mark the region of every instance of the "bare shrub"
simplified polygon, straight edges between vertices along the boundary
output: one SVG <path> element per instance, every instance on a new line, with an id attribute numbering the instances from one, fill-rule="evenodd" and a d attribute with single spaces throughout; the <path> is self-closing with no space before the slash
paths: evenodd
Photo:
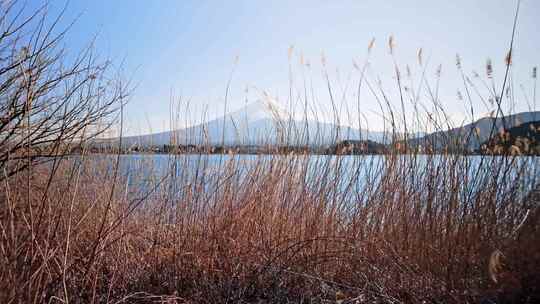
<path id="1" fill-rule="evenodd" d="M 42 157 L 64 155 L 70 151 L 70 145 L 78 145 L 97 136 L 109 127 L 126 94 L 126 87 L 111 70 L 111 62 L 101 61 L 95 54 L 91 44 L 77 54 L 68 53 L 63 45 L 68 28 L 60 30 L 59 25 L 63 13 L 55 17 L 49 17 L 46 5 L 30 13 L 25 4 L 18 1 L 4 1 L 0 9 L 0 156 L 1 180 L 29 167 L 38 159 Z"/>

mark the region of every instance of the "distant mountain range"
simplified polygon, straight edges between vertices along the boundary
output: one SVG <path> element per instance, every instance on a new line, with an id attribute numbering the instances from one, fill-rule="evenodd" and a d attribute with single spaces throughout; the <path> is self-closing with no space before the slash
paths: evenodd
<path id="1" fill-rule="evenodd" d="M 434 150 L 439 150 L 444 148 L 455 149 L 464 149 L 470 152 L 477 150 L 481 144 L 489 140 L 496 135 L 503 129 L 507 130 L 521 125 L 527 123 L 540 120 L 540 111 L 525 112 L 504 116 L 504 118 L 498 117 L 499 118 L 485 117 L 480 119 L 472 123 L 445 131 L 439 131 L 420 137 L 409 140 L 409 146 L 416 147 L 420 146 L 425 147 L 429 147 Z"/>
<path id="2" fill-rule="evenodd" d="M 236 111 L 210 121 L 186 128 L 177 130 L 138 136 L 123 137 L 122 141 L 124 146 L 130 146 L 191 145 L 223 145 L 227 146 L 236 145 L 322 145 L 333 144 L 342 140 L 369 140 L 379 142 L 385 142 L 388 137 L 387 133 L 363 130 L 331 123 L 308 120 L 296 120 L 276 103 L 268 100 L 260 100 L 249 104 Z"/>
<path id="3" fill-rule="evenodd" d="M 218 118 L 186 128 L 165 132 L 136 136 L 122 137 L 122 147 L 127 148 L 133 147 L 186 146 L 190 145 L 209 146 L 260 146 L 265 145 L 288 146 L 332 146 L 344 141 L 353 143 L 357 141 L 371 142 L 372 144 L 389 144 L 391 140 L 391 132 L 386 132 L 362 130 L 337 124 L 306 119 L 296 120 L 278 104 L 270 100 L 260 100 L 249 104 L 238 110 Z M 409 137 L 407 146 L 414 148 L 428 148 L 434 151 L 445 149 L 468 153 L 478 151 L 482 143 L 486 143 L 504 128 L 509 129 L 531 122 L 540 121 L 540 110 L 509 115 L 501 118 L 484 117 L 472 123 L 445 131 L 439 131 L 428 134 L 416 134 Z M 119 139 L 107 139 L 105 143 L 117 143 Z"/>

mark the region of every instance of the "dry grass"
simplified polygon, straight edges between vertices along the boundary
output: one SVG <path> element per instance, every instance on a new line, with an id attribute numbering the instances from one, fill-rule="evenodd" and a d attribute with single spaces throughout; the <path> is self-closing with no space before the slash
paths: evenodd
<path id="1" fill-rule="evenodd" d="M 132 185 L 148 177 L 131 175 L 129 184 L 124 178 L 114 178 L 114 159 L 103 161 L 89 160 L 86 166 L 79 167 L 70 162 L 60 167 L 47 189 L 48 168 L 33 173 L 30 192 L 16 178 L 5 182 L 1 219 L 1 274 L 2 302 L 148 302 L 157 301 L 205 303 L 226 302 L 334 301 L 337 294 L 346 299 L 371 300 L 387 303 L 437 302 L 450 303 L 475 302 L 502 288 L 524 295 L 537 295 L 538 270 L 538 243 L 531 242 L 538 234 L 529 235 L 527 243 L 512 240 L 530 205 L 524 198 L 531 161 L 520 158 L 486 158 L 490 163 L 485 171 L 478 170 L 469 157 L 453 155 L 408 157 L 390 154 L 374 165 L 370 156 L 344 157 L 256 156 L 246 168 L 234 155 L 221 167 L 202 168 L 197 176 L 181 175 L 147 182 L 146 191 Z M 506 273 L 506 286 L 490 281 L 488 270 L 489 256 L 496 248 L 506 253 L 512 266 Z M 188 156 L 179 156 L 175 163 L 187 167 Z M 506 168 L 521 174 L 503 174 Z M 366 182 L 358 185 L 360 174 Z"/>

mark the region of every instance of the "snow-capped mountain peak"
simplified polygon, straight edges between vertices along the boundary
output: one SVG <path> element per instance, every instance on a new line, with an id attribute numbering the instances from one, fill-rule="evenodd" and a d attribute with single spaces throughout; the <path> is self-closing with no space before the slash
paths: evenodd
<path id="1" fill-rule="evenodd" d="M 249 123 L 257 121 L 264 119 L 281 120 L 286 120 L 290 118 L 290 114 L 280 105 L 275 101 L 269 98 L 261 99 L 251 103 L 247 103 L 244 107 L 225 116 L 226 119 L 233 122 L 238 124 Z"/>
<path id="2" fill-rule="evenodd" d="M 143 145 L 186 144 L 235 145 L 248 145 L 281 144 L 284 140 L 287 144 L 300 145 L 308 145 L 331 144 L 339 140 L 349 139 L 353 140 L 366 139 L 380 141 L 384 138 L 384 134 L 380 132 L 370 132 L 309 119 L 297 121 L 277 102 L 268 96 L 248 104 L 240 109 L 212 120 L 183 129 L 128 138 L 124 138 L 124 144 L 132 143 Z"/>

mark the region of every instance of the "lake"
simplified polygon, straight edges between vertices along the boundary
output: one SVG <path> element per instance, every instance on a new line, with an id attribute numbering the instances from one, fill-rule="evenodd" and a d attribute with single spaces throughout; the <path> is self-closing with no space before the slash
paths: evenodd
<path id="1" fill-rule="evenodd" d="M 157 154 L 132 154 L 119 156 L 119 171 L 132 191 L 139 193 L 158 187 L 173 196 L 181 195 L 185 189 L 191 187 L 197 191 L 211 192 L 220 188 L 225 179 L 240 188 L 250 184 L 250 180 L 263 180 L 271 176 L 276 176 L 276 187 L 288 182 L 290 186 L 307 188 L 311 191 L 319 191 L 323 188 L 337 194 L 348 196 L 374 190 L 381 181 L 398 181 L 400 185 L 404 184 L 411 188 L 417 187 L 421 189 L 427 182 L 443 189 L 448 189 L 446 184 L 458 180 L 462 183 L 456 186 L 460 192 L 467 193 L 479 191 L 488 183 L 496 182 L 502 192 L 507 187 L 520 187 L 525 195 L 538 181 L 538 170 L 540 163 L 540 157 L 519 157 L 443 155 L 400 155 L 393 157 L 382 155 L 247 155 L 185 154 L 179 155 Z M 91 155 L 89 161 L 106 160 L 115 163 L 117 155 Z"/>

